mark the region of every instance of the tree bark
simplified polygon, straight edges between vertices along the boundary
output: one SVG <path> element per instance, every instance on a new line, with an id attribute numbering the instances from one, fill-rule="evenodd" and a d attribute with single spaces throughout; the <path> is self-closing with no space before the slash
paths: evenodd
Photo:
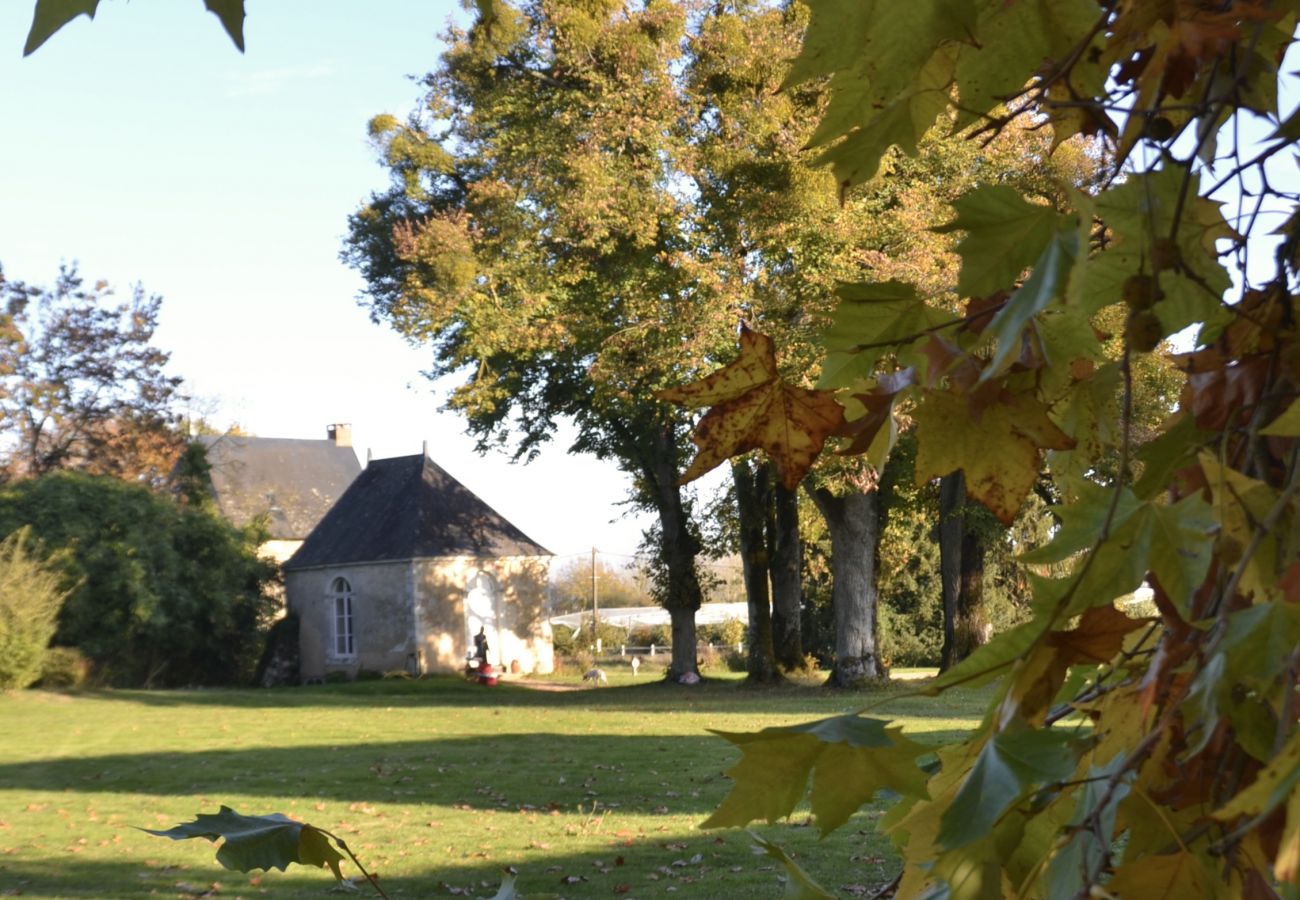
<path id="1" fill-rule="evenodd" d="M 695 563 L 700 548 L 698 540 L 691 530 L 677 481 L 677 448 L 671 426 L 667 425 L 655 431 L 655 449 L 650 480 L 659 517 L 662 560 L 667 571 L 667 582 L 664 606 L 669 610 L 672 636 L 672 658 L 666 678 L 674 681 L 689 673 L 698 676 L 697 648 L 695 614 L 702 602 L 702 592 Z"/>
<path id="2" fill-rule="evenodd" d="M 966 658 L 987 641 L 986 618 L 982 593 L 985 557 L 985 550 L 983 537 L 978 530 L 970 527 L 968 521 L 962 544 L 960 590 L 954 627 L 954 664 Z"/>
<path id="3" fill-rule="evenodd" d="M 770 684 L 780 681 L 773 648 L 773 626 L 769 587 L 768 552 L 765 537 L 768 503 L 770 494 L 767 467 L 742 458 L 732 462 L 733 482 L 736 494 L 739 523 L 739 539 L 748 611 L 747 648 L 747 681 L 756 684 Z"/>
<path id="4" fill-rule="evenodd" d="M 943 640 L 941 654 L 940 670 L 945 671 L 958 662 L 956 631 L 961 583 L 963 538 L 965 530 L 962 512 L 965 501 L 964 472 L 960 470 L 940 478 L 939 521 L 940 572 L 943 613 Z"/>
<path id="5" fill-rule="evenodd" d="M 773 476 L 772 511 L 768 531 L 769 562 L 772 596 L 772 618 L 773 648 L 778 668 L 788 671 L 801 669 L 804 664 L 801 629 L 802 587 L 802 548 L 798 519 L 798 492 L 787 490 L 777 477 Z"/>
<path id="6" fill-rule="evenodd" d="M 857 492 L 838 497 L 822 487 L 812 492 L 814 500 L 827 523 L 831 541 L 832 601 L 835 624 L 835 663 L 826 685 L 836 687 L 855 687 L 865 681 L 884 677 L 885 671 L 879 659 L 876 636 L 877 627 L 875 570 L 879 532 L 877 491 Z"/>

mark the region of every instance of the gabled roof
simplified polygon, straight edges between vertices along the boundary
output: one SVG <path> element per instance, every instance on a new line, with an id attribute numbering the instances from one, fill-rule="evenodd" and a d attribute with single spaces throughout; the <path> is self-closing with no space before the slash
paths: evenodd
<path id="1" fill-rule="evenodd" d="M 307 536 L 360 472 L 361 468 L 353 449 L 330 440 L 266 438 L 224 435 L 199 437 L 207 451 L 214 497 L 224 518 L 241 528 L 260 515 L 267 515 L 271 539 L 302 540 Z"/>
<path id="2" fill-rule="evenodd" d="M 488 557 L 546 556 L 551 555 L 426 456 L 418 455 L 371 461 L 285 566 L 286 570 L 353 563 L 465 556 Z"/>

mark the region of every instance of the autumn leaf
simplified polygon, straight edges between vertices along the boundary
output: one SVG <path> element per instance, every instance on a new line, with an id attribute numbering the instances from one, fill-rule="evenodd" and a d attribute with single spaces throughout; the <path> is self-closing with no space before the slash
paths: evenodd
<path id="1" fill-rule="evenodd" d="M 255 869 L 285 869 L 292 863 L 329 868 L 338 880 L 342 880 L 339 864 L 343 858 L 322 831 L 308 824 L 295 821 L 279 813 L 257 816 L 242 815 L 223 805 L 217 814 L 198 814 L 193 822 L 183 823 L 166 830 L 140 829 L 157 836 L 178 840 L 201 837 L 212 841 L 223 840 L 215 857 L 226 868 L 245 872 Z"/>
<path id="2" fill-rule="evenodd" d="M 734 780 L 733 788 L 715 813 L 702 824 L 702 828 L 742 826 L 759 819 L 772 822 L 789 814 L 805 794 L 808 778 L 812 776 L 811 807 L 823 836 L 843 824 L 853 813 L 882 789 L 920 798 L 926 796 L 926 775 L 915 760 L 928 749 L 902 736 L 900 728 L 877 719 L 850 715 L 829 718 L 796 726 L 767 728 L 755 733 L 715 732 L 740 748 L 742 759 L 726 773 Z"/>
<path id="3" fill-rule="evenodd" d="M 964 473 L 968 494 L 986 505 L 1003 524 L 1011 524 L 1040 473 L 1043 449 L 1070 449 L 1074 442 L 1051 421 L 1044 406 L 1028 395 L 1008 395 L 1003 403 L 987 406 L 977 415 L 967 397 L 939 391 L 927 393 L 912 414 L 919 434 L 915 481 L 918 485 L 961 469 Z"/>
<path id="4" fill-rule="evenodd" d="M 100 0 L 36 0 L 32 22 L 23 50 L 24 56 L 30 55 L 65 25 L 79 15 L 85 15 L 93 20 Z M 245 49 L 243 36 L 244 0 L 204 0 L 205 8 L 216 15 L 229 36 L 241 52 Z"/>
<path id="5" fill-rule="evenodd" d="M 1154 855 L 1120 866 L 1106 887 L 1110 894 L 1124 898 L 1132 897 L 1147 900 L 1181 900 L 1181 898 L 1218 896 L 1211 873 L 1195 855 L 1186 851 L 1163 855 Z"/>
<path id="6" fill-rule="evenodd" d="M 657 398 L 691 408 L 712 407 L 696 425 L 692 438 L 699 451 L 679 483 L 683 484 L 698 478 L 727 459 L 760 448 L 774 461 L 786 489 L 795 490 L 821 451 L 827 439 L 843 426 L 844 412 L 831 391 L 800 388 L 784 382 L 778 371 L 772 338 L 742 326 L 739 355 L 733 362 L 697 382 L 656 393 Z"/>

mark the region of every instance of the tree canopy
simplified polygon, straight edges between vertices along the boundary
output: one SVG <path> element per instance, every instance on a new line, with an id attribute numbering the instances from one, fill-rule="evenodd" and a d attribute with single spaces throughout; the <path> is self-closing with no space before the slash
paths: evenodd
<path id="1" fill-rule="evenodd" d="M 7 478 L 37 477 L 53 471 L 73 469 L 159 484 L 168 476 L 184 445 L 175 410 L 181 379 L 164 371 L 170 356 L 152 344 L 162 299 L 136 286 L 126 301 L 117 301 L 111 287 L 101 280 L 88 286 L 74 267 L 62 268 L 53 287 L 40 287 L 6 279 L 0 270 L 0 296 L 7 306 L 0 314 L 0 472 Z"/>

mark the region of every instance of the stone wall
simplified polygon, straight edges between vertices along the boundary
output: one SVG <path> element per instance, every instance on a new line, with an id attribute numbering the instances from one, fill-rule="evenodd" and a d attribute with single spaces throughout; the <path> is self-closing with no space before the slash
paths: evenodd
<path id="1" fill-rule="evenodd" d="M 301 620 L 301 677 L 307 681 L 323 678 L 329 672 L 340 671 L 352 676 L 361 671 L 384 672 L 409 669 L 415 652 L 423 672 L 460 672 L 473 645 L 465 612 L 469 587 L 482 572 L 490 576 L 495 590 L 496 627 L 489 660 L 510 672 L 514 662 L 521 673 L 550 673 L 554 664 L 551 630 L 546 614 L 549 557 L 527 557 L 483 560 L 467 557 L 406 562 L 364 564 L 286 572 L 286 594 Z M 333 655 L 333 581 L 342 576 L 351 584 L 356 655 L 349 660 Z M 420 598 L 413 609 L 412 598 Z"/>

